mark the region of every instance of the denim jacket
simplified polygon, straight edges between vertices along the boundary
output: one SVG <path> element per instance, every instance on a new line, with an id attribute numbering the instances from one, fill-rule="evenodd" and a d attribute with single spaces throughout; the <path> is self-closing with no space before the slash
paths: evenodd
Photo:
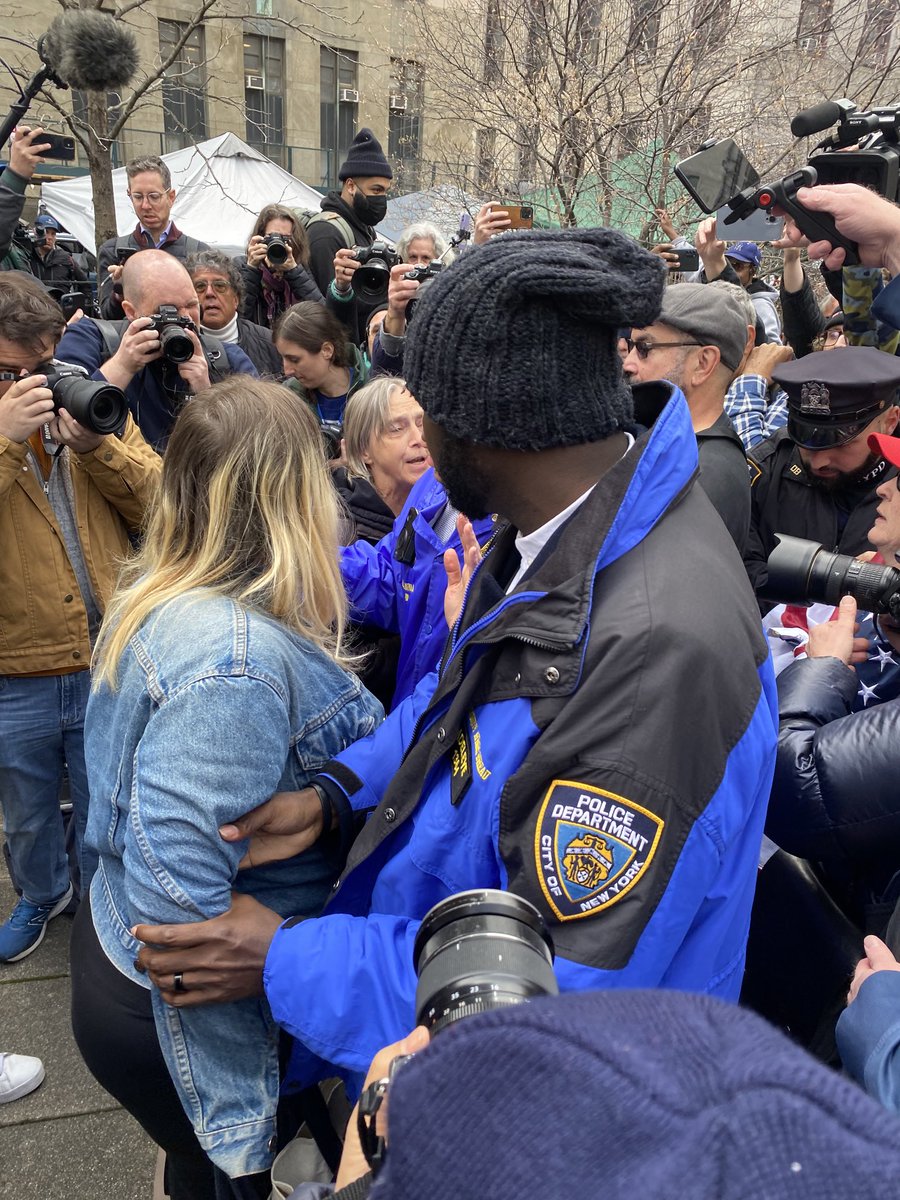
<path id="1" fill-rule="evenodd" d="M 372 731 L 383 717 L 381 706 L 354 677 L 334 664 L 324 653 L 271 618 L 222 597 L 196 591 L 158 608 L 132 639 L 119 664 L 117 689 L 96 687 L 88 704 L 85 732 L 91 799 L 87 841 L 100 859 L 90 890 L 94 925 L 106 955 L 125 976 L 145 988 L 151 985 L 132 965 L 140 946 L 129 931 L 136 923 L 183 923 L 211 918 L 229 909 L 232 886 L 283 915 L 317 915 L 341 864 L 327 840 L 287 862 L 237 873 L 247 843 L 227 844 L 217 828 L 262 803 L 276 791 L 299 789 L 337 752 Z M 210 1160 L 233 1177 L 269 1168 L 279 1084 L 277 1029 L 263 998 L 193 1009 L 168 1008 L 153 988 L 153 1008 L 160 1045 L 184 1107 Z"/>

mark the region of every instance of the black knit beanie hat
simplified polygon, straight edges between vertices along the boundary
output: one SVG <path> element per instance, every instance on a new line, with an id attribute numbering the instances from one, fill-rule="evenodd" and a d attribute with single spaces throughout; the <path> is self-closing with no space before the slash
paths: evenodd
<path id="1" fill-rule="evenodd" d="M 616 345 L 620 328 L 650 326 L 659 315 L 666 271 L 662 260 L 617 231 L 598 228 L 507 233 L 462 254 L 457 262 L 438 276 L 419 300 L 408 332 L 404 366 L 408 386 L 430 418 L 458 439 L 491 446 L 531 451 L 601 440 L 624 428 L 632 418 L 631 389 L 624 380 Z"/>
<path id="2" fill-rule="evenodd" d="M 339 180 L 342 182 L 349 178 L 357 179 L 368 177 L 393 178 L 393 172 L 380 143 L 369 128 L 361 128 L 353 140 L 339 172 Z"/>

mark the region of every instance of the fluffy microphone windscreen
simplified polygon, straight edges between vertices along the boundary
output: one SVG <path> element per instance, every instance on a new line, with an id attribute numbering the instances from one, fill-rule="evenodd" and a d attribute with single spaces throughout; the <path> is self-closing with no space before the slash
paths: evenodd
<path id="1" fill-rule="evenodd" d="M 137 69 L 139 59 L 135 36 L 122 22 L 95 10 L 69 9 L 50 24 L 43 41 L 43 57 L 63 81 L 75 88 L 96 91 L 115 90 L 128 83 Z"/>

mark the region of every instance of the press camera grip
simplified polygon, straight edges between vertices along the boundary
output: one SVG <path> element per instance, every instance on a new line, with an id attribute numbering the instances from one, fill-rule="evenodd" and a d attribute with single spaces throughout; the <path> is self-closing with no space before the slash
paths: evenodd
<path id="1" fill-rule="evenodd" d="M 844 265 L 850 266 L 859 264 L 858 245 L 839 232 L 831 216 L 823 212 L 812 212 L 804 207 L 796 198 L 798 188 L 814 186 L 817 181 L 817 174 L 814 168 L 804 167 L 774 184 L 768 185 L 758 193 L 760 206 L 769 208 L 773 205 L 791 217 L 804 235 L 812 242 L 827 241 L 835 248 L 840 247 L 845 251 Z M 767 203 L 766 192 L 773 198 Z"/>

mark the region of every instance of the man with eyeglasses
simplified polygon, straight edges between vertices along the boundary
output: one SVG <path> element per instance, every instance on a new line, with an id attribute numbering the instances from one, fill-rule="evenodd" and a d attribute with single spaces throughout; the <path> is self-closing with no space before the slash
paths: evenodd
<path id="1" fill-rule="evenodd" d="M 812 540 L 841 553 L 855 555 L 873 549 L 868 534 L 874 522 L 878 487 L 895 469 L 869 441 L 872 434 L 893 434 L 900 420 L 897 391 L 900 384 L 900 361 L 872 347 L 841 347 L 828 351 L 820 351 L 776 367 L 772 375 L 788 395 L 788 426 L 754 449 L 749 458 L 751 469 L 751 525 L 745 562 L 757 593 L 770 601 L 784 598 L 767 594 L 767 558 L 776 544 L 776 532 Z"/>
<path id="2" fill-rule="evenodd" d="M 749 478 L 743 445 L 723 408 L 727 390 L 745 358 L 754 333 L 744 298 L 735 285 L 716 282 L 706 285 L 685 282 L 666 288 L 659 319 L 646 329 L 633 329 L 623 367 L 626 380 L 634 385 L 666 380 L 680 388 L 687 400 L 698 448 L 701 486 L 720 515 L 741 554 L 745 549 L 750 518 Z M 638 388 L 635 395 L 635 417 L 642 425 L 652 426 L 668 397 L 668 390 Z"/>
<path id="3" fill-rule="evenodd" d="M 171 214 L 176 195 L 168 166 L 156 155 L 131 160 L 126 166 L 129 198 L 137 218 L 137 225 L 132 233 L 109 239 L 101 245 L 98 254 L 97 274 L 101 312 L 105 319 L 118 320 L 126 317 L 122 302 L 121 276 L 125 259 L 137 251 L 152 249 L 162 250 L 183 261 L 191 254 L 210 248 L 207 244 L 180 232 L 172 219 Z"/>
<path id="4" fill-rule="evenodd" d="M 221 251 L 213 249 L 198 252 L 187 260 L 186 267 L 194 285 L 200 305 L 200 329 L 203 334 L 211 335 L 225 343 L 239 346 L 261 374 L 281 378 L 283 374 L 282 358 L 273 344 L 271 330 L 246 319 L 239 312 L 244 295 L 244 283 L 242 274 L 234 261 Z"/>
<path id="5" fill-rule="evenodd" d="M 146 440 L 160 453 L 164 451 L 175 417 L 189 398 L 235 372 L 258 377 L 258 371 L 240 347 L 200 333 L 200 301 L 187 269 L 172 257 L 155 249 L 130 259 L 122 273 L 123 303 L 127 320 L 120 322 L 84 318 L 67 328 L 59 347 L 60 357 L 123 389 L 135 420 Z M 151 320 L 164 305 L 173 309 L 172 316 L 188 322 L 178 330 L 192 343 L 195 352 L 189 359 L 176 361 L 163 353 L 159 324 Z"/>

